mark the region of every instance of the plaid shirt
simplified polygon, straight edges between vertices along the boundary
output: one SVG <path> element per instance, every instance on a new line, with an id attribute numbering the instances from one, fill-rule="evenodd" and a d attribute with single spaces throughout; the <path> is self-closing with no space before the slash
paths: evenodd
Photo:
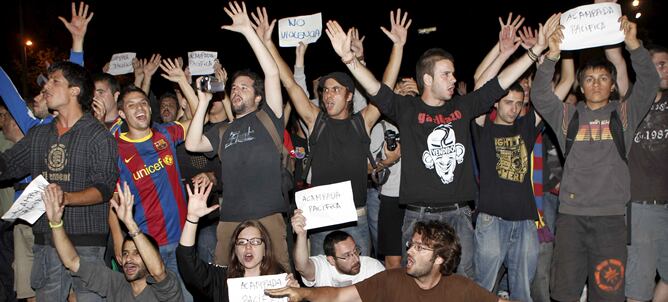
<path id="1" fill-rule="evenodd" d="M 20 178 L 29 174 L 34 178 L 42 174 L 49 183 L 58 183 L 64 192 L 76 192 L 93 187 L 101 193 L 104 202 L 93 205 L 66 207 L 63 217 L 65 229 L 74 245 L 87 246 L 106 245 L 106 237 L 109 231 L 108 218 L 109 207 L 108 202 L 112 195 L 119 175 L 116 164 L 118 147 L 115 140 L 106 128 L 89 113 L 85 113 L 72 128 L 61 136 L 58 135 L 55 122 L 34 127 L 28 133 L 26 137 L 21 140 L 12 148 L 0 155 L 0 179 Z M 51 232 L 45 214 L 34 224 L 35 244 L 46 244 L 50 242 Z"/>

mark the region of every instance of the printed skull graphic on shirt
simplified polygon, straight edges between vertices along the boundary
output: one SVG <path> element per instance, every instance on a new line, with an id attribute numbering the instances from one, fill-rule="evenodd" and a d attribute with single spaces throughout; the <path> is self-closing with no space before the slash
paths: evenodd
<path id="1" fill-rule="evenodd" d="M 443 184 L 450 184 L 454 179 L 454 172 L 457 165 L 462 163 L 464 159 L 465 148 L 461 143 L 457 143 L 454 131 L 451 124 L 443 124 L 436 127 L 427 138 L 427 149 L 423 153 L 422 159 L 424 164 L 427 169 L 435 169 Z"/>

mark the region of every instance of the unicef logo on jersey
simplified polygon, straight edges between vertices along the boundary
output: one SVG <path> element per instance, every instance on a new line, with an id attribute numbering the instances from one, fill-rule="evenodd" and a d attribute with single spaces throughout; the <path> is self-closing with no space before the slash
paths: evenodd
<path id="1" fill-rule="evenodd" d="M 162 158 L 159 158 L 157 163 L 150 165 L 144 165 L 142 169 L 138 170 L 133 173 L 133 179 L 136 181 L 141 179 L 154 173 L 156 173 L 165 168 L 165 166 L 170 166 L 174 165 L 174 160 L 173 156 L 168 154 Z"/>

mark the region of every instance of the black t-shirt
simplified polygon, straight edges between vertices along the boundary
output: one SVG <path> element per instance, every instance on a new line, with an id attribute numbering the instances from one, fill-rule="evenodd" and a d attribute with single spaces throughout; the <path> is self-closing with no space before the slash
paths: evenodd
<path id="1" fill-rule="evenodd" d="M 294 147 L 293 151 L 295 159 L 295 166 L 294 175 L 295 183 L 301 182 L 304 177 L 303 164 L 304 159 L 308 154 L 308 142 L 306 138 L 301 137 L 295 133 L 291 133 L 290 135 Z"/>
<path id="2" fill-rule="evenodd" d="M 206 154 L 213 155 L 222 150 L 222 154 L 218 154 L 222 159 L 223 201 L 220 210 L 222 221 L 243 221 L 249 219 L 258 219 L 272 214 L 286 211 L 287 205 L 282 198 L 280 156 L 270 135 L 257 116 L 257 112 L 253 112 L 235 120 L 230 124 L 224 135 L 222 148 L 220 148 L 219 128 L 224 124 L 220 123 L 208 130 L 205 134 L 213 147 L 214 151 Z M 281 119 L 276 117 L 271 109 L 262 109 L 267 113 L 276 127 L 282 131 L 283 127 Z"/>
<path id="3" fill-rule="evenodd" d="M 660 100 L 652 105 L 650 110 L 636 132 L 629 155 L 629 166 L 631 177 L 631 198 L 634 200 L 668 200 L 668 93 L 664 92 Z"/>
<path id="4" fill-rule="evenodd" d="M 401 135 L 402 163 L 400 203 L 430 206 L 437 206 L 475 199 L 475 183 L 473 175 L 470 134 L 470 121 L 475 117 L 488 111 L 495 101 L 504 95 L 504 91 L 500 86 L 497 79 L 492 79 L 481 88 L 461 97 L 457 96 L 437 107 L 428 106 L 419 97 L 401 96 L 393 93 L 389 87 L 383 84 L 376 96 L 371 96 L 371 100 L 376 104 L 382 112 L 397 124 Z"/>
<path id="5" fill-rule="evenodd" d="M 534 111 L 530 110 L 524 117 L 517 119 L 513 125 L 499 125 L 487 118 L 483 127 L 474 122 L 472 127 L 480 171 L 480 193 L 478 211 L 502 218 L 506 220 L 538 220 L 536 206 L 533 194 L 531 179 L 531 173 L 532 167 L 531 163 L 532 151 L 542 124 L 535 126 L 536 121 Z"/>
<path id="6" fill-rule="evenodd" d="M 353 127 L 351 119 L 339 120 L 329 118 L 325 118 L 325 125 L 323 130 L 316 142 L 312 143 L 311 150 L 312 166 L 312 179 L 311 184 L 315 186 L 336 183 L 351 180 L 354 201 L 357 208 L 366 205 L 367 171 L 367 155 L 369 151 L 369 138 L 365 142 Z M 363 135 L 368 136 L 365 129 L 360 129 Z"/>

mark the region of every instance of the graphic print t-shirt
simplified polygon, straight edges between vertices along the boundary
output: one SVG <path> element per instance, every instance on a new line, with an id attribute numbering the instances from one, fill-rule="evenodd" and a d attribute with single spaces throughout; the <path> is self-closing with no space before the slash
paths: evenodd
<path id="1" fill-rule="evenodd" d="M 538 219 L 536 205 L 534 199 L 531 181 L 531 155 L 540 127 L 535 127 L 535 115 L 532 109 L 523 117 L 517 119 L 513 125 L 499 125 L 487 118 L 483 127 L 474 122 L 472 124 L 474 137 L 480 172 L 480 197 L 478 207 L 479 211 L 508 220 L 533 220 Z"/>
<path id="2" fill-rule="evenodd" d="M 441 106 L 436 107 L 428 106 L 419 97 L 401 96 L 394 94 L 387 85 L 382 85 L 377 95 L 370 98 L 378 105 L 381 112 L 397 123 L 401 135 L 402 151 L 402 165 L 400 199 L 400 203 L 436 206 L 475 199 L 475 185 L 472 169 L 472 157 L 470 133 L 470 122 L 472 118 L 488 111 L 495 101 L 504 95 L 504 91 L 500 86 L 497 79 L 492 79 L 481 88 L 462 97 L 456 96 Z"/>

